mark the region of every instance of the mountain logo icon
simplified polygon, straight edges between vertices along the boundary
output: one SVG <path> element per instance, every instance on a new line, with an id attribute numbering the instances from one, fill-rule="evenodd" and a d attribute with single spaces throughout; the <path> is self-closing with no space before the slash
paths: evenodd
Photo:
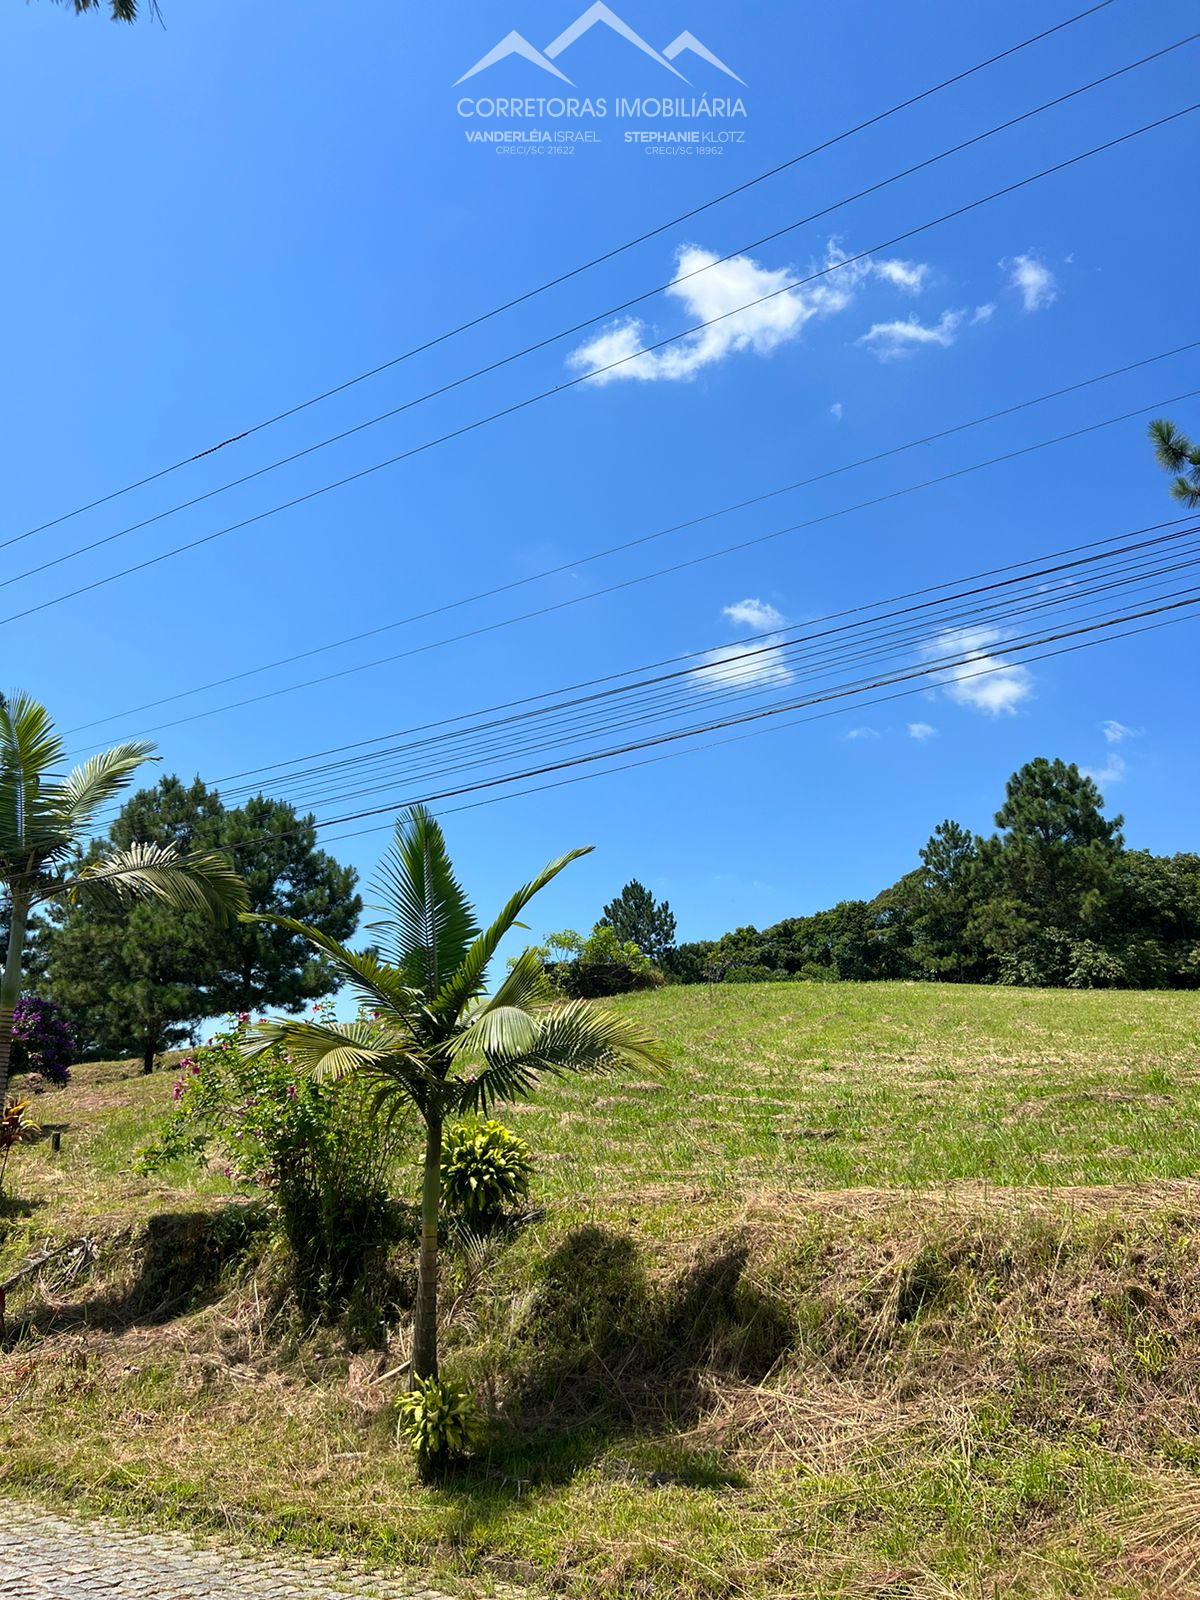
<path id="1" fill-rule="evenodd" d="M 744 80 L 688 30 L 684 30 L 661 51 L 657 50 L 623 20 L 602 0 L 596 1 L 542 50 L 536 47 L 515 30 L 511 31 L 458 79 L 455 87 L 511 56 L 517 56 L 573 87 L 573 81 L 555 63 L 575 42 L 595 26 L 601 23 L 684 83 L 689 81 L 674 63 L 682 55 L 688 52 L 744 86 Z"/>

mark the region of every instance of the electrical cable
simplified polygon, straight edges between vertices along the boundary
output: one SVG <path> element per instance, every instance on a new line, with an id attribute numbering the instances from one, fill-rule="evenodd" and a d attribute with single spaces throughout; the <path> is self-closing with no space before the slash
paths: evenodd
<path id="1" fill-rule="evenodd" d="M 1200 35 L 1195 33 L 1015 116 L 804 217 L 742 245 L 712 261 L 607 308 L 376 415 L 163 510 L 48 559 L 24 571 L 0 579 L 0 588 L 8 587 L 111 544 L 344 441 L 431 400 L 436 399 L 611 318 L 749 252 L 937 164 L 992 137 L 1197 41 Z"/>
<path id="2" fill-rule="evenodd" d="M 105 494 L 0 544 L 0 549 L 62 523 L 145 486 L 308 409 L 488 321 L 587 272 L 864 131 L 1108 8 L 1115 0 L 1100 0 L 1095 4 L 911 96 L 714 197 L 590 259 L 360 373 L 137 480 Z"/>
<path id="3" fill-rule="evenodd" d="M 1194 340 L 1093 376 L 889 448 L 635 538 L 588 553 L 558 565 L 299 652 L 94 719 L 66 730 L 69 736 L 106 723 L 133 715 L 303 660 L 527 586 L 660 539 L 846 473 L 975 428 L 1200 347 L 1200 340 Z M 219 709 L 234 709 L 248 700 Z"/>
<path id="4" fill-rule="evenodd" d="M 34 615 L 202 546 L 312 500 L 509 416 L 652 353 L 704 329 L 856 263 L 883 249 L 889 248 L 1141 136 L 1170 125 L 1200 110 L 1200 101 L 1163 116 L 969 202 L 797 281 L 785 284 L 763 296 L 644 347 L 635 352 L 532 395 L 397 454 L 274 507 L 187 542 L 0 619 L 0 626 Z"/>

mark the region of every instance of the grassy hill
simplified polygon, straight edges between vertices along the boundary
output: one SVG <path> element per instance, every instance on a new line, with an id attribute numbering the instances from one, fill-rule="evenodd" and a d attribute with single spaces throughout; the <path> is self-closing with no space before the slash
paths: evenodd
<path id="1" fill-rule="evenodd" d="M 1200 994 L 1029 992 L 944 986 L 791 984 L 659 991 L 627 1000 L 673 1047 L 663 1076 L 567 1082 L 503 1114 L 535 1148 L 544 1216 L 501 1249 L 448 1262 L 448 1364 L 477 1387 L 498 1418 L 492 1452 L 455 1483 L 422 1488 L 389 1433 L 396 1355 L 364 1307 L 339 1331 L 300 1328 L 249 1209 L 218 1170 L 137 1176 L 132 1160 L 170 1104 L 170 1076 L 141 1077 L 134 1062 L 80 1068 L 70 1089 L 38 1101 L 43 1123 L 64 1125 L 60 1154 L 44 1140 L 13 1155 L 1 1274 L 51 1243 L 86 1235 L 96 1249 L 10 1297 L 0 1475 L 8 1491 L 417 1567 L 473 1593 L 504 1579 L 576 1597 L 1084 1596 L 1179 1596 L 1200 1593 L 1200 1183 Z M 409 1292 L 405 1254 L 395 1262 L 395 1300 Z"/>

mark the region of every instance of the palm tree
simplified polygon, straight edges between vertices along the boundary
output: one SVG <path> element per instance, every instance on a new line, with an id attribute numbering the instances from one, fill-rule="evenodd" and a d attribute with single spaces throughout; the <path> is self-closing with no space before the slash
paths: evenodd
<path id="1" fill-rule="evenodd" d="M 585 1001 L 556 1000 L 539 954 L 529 949 L 516 960 L 493 994 L 485 995 L 487 969 L 500 942 L 532 898 L 588 846 L 553 861 L 511 897 L 491 926 L 480 932 L 471 906 L 454 875 L 440 826 L 424 807 L 415 807 L 397 822 L 394 842 L 384 859 L 377 888 L 385 901 L 386 920 L 372 926 L 380 952 L 355 953 L 318 931 L 283 916 L 245 914 L 246 919 L 273 922 L 303 936 L 336 967 L 365 1008 L 359 1021 L 343 1023 L 278 1019 L 256 1025 L 242 1046 L 249 1058 L 281 1045 L 316 1075 L 333 1079 L 357 1071 L 375 1085 L 375 1112 L 389 1118 L 408 1105 L 417 1109 L 425 1128 L 418 1277 L 410 1382 L 438 1377 L 437 1310 L 438 1230 L 442 1136 L 445 1117 L 531 1092 L 540 1076 L 612 1069 L 623 1062 L 659 1063 L 661 1048 L 632 1021 Z"/>
<path id="2" fill-rule="evenodd" d="M 72 902 L 84 897 L 157 898 L 181 910 L 201 910 L 219 921 L 234 915 L 247 903 L 243 882 L 228 859 L 215 853 L 181 853 L 172 846 L 138 843 L 82 863 L 79 855 L 85 835 L 101 806 L 126 786 L 155 747 L 146 743 L 126 743 L 97 755 L 62 778 L 65 750 L 44 707 L 23 693 L 8 699 L 0 694 L 0 880 L 9 901 L 7 952 L 0 984 L 0 1108 L 7 1097 L 14 1010 L 20 995 L 25 936 L 31 914 L 47 901 Z"/>

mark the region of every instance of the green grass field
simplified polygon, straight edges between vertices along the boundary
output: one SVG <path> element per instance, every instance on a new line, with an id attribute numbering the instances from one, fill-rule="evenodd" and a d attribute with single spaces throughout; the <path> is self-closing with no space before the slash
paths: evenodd
<path id="1" fill-rule="evenodd" d="M 391 1369 L 405 1348 L 402 1316 L 384 1349 L 366 1333 L 299 1329 L 270 1254 L 224 1265 L 241 1201 L 218 1171 L 137 1175 L 132 1160 L 168 1110 L 171 1076 L 141 1077 L 133 1063 L 80 1068 L 70 1089 L 38 1100 L 39 1120 L 64 1132 L 57 1156 L 46 1139 L 13 1155 L 1 1272 L 58 1240 L 86 1234 L 99 1249 L 91 1273 L 10 1296 L 3 1464 L 7 1490 L 173 1524 L 408 1564 L 468 1593 L 513 1580 L 536 1592 L 616 1600 L 867 1596 L 1180 1596 L 1200 1593 L 1200 1152 L 1200 994 L 1034 992 L 945 986 L 792 984 L 661 991 L 625 1000 L 671 1044 L 671 1066 L 658 1077 L 567 1081 L 502 1114 L 534 1147 L 542 1218 L 478 1262 L 447 1257 L 447 1365 L 474 1385 L 496 1419 L 491 1450 L 457 1481 L 423 1488 L 390 1434 Z"/>

